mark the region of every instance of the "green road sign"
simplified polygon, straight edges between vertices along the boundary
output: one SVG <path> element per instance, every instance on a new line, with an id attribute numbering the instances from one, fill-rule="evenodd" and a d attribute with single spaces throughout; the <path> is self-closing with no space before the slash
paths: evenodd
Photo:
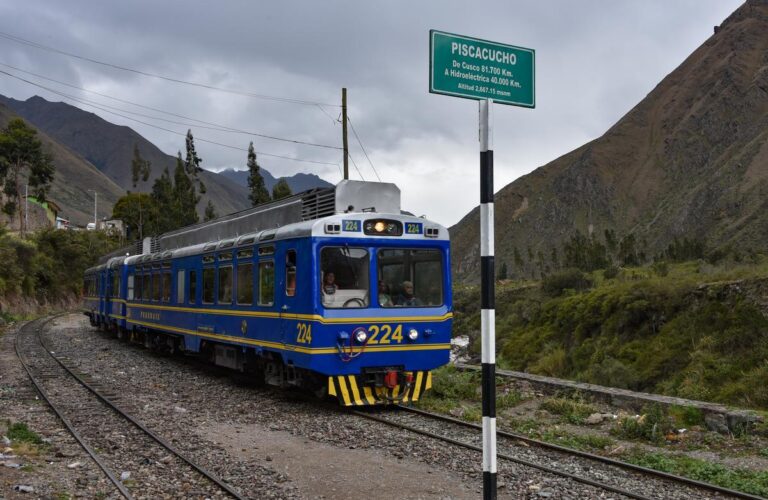
<path id="1" fill-rule="evenodd" d="M 531 108 L 535 107 L 535 54 L 534 50 L 432 30 L 430 30 L 430 92 L 472 99 L 491 99 L 495 102 Z"/>

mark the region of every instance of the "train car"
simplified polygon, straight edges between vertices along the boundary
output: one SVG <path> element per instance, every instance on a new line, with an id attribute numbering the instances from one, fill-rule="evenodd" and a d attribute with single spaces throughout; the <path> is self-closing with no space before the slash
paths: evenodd
<path id="1" fill-rule="evenodd" d="M 391 184 L 344 181 L 331 192 L 315 192 L 158 237 L 156 251 L 112 259 L 86 272 L 86 285 L 97 274 L 107 281 L 97 292 L 104 306 L 94 321 L 91 293 L 85 293 L 86 312 L 95 324 L 102 324 L 151 348 L 202 355 L 215 364 L 251 373 L 272 385 L 306 387 L 320 394 L 336 397 L 343 406 L 356 406 L 415 401 L 431 386 L 431 370 L 449 362 L 452 310 L 448 229 L 433 222 L 400 212 L 398 188 Z"/>

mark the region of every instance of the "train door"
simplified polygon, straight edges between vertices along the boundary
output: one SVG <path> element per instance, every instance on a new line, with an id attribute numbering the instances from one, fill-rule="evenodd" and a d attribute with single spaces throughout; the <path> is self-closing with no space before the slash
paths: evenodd
<path id="1" fill-rule="evenodd" d="M 301 335 L 300 326 L 296 323 L 294 315 L 298 313 L 296 300 L 297 284 L 297 251 L 293 248 L 289 248 L 285 253 L 278 283 L 276 300 L 279 301 L 278 306 L 281 313 L 280 327 L 281 333 L 281 342 L 285 344 L 297 342 L 302 343 L 302 338 L 307 334 Z"/>

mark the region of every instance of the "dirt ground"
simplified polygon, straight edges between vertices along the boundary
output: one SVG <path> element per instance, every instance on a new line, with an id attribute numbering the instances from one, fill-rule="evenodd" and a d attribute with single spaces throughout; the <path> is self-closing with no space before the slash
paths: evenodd
<path id="1" fill-rule="evenodd" d="M 431 468 L 422 463 L 404 459 L 397 459 L 380 450 L 346 449 L 312 441 L 285 432 L 273 431 L 266 432 L 258 426 L 215 424 L 208 428 L 199 430 L 200 434 L 224 446 L 232 455 L 261 461 L 262 465 L 275 468 L 289 477 L 302 494 L 308 498 L 339 499 L 358 499 L 365 495 L 370 498 L 451 499 L 473 499 L 478 497 L 477 491 L 448 476 L 446 471 Z"/>

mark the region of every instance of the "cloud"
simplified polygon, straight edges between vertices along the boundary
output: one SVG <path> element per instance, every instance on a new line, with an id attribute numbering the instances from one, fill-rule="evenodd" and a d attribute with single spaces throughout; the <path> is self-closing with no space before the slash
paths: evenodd
<path id="1" fill-rule="evenodd" d="M 194 118 L 254 132 L 322 144 L 341 146 L 341 128 L 338 122 L 341 87 L 348 87 L 349 116 L 382 180 L 399 184 L 405 208 L 451 226 L 478 203 L 477 103 L 428 93 L 428 29 L 437 29 L 533 48 L 537 59 L 537 109 L 494 106 L 495 189 L 604 133 L 713 32 L 712 28 L 739 6 L 742 0 L 616 1 L 489 1 L 471 5 L 459 1 L 387 2 L 328 1 L 195 3 L 181 0 L 117 2 L 31 0 L 0 4 L 0 18 L 14 21 L 1 28 L 19 36 L 94 59 L 186 80 L 269 95 L 303 99 L 328 104 L 320 107 L 262 100 L 176 84 L 94 64 L 0 39 L 0 61 L 103 93 Z M 340 180 L 341 151 L 208 130 L 199 125 L 191 127 L 196 137 L 242 148 L 242 152 L 199 141 L 197 147 L 207 168 L 244 167 L 247 144 L 253 139 L 261 165 L 277 176 L 311 171 L 332 182 Z M 171 155 L 184 147 L 183 137 L 97 110 L 107 120 L 133 128 Z M 22 100 L 38 93 L 54 101 L 60 98 L 4 77 L 0 79 L 0 93 Z M 351 152 L 365 179 L 376 178 L 353 134 L 349 136 Z M 173 124 L 140 118 L 149 123 L 185 134 L 190 124 Z M 296 162 L 270 157 L 266 153 L 331 163 L 327 165 Z M 83 96 L 116 106 L 102 98 Z"/>

